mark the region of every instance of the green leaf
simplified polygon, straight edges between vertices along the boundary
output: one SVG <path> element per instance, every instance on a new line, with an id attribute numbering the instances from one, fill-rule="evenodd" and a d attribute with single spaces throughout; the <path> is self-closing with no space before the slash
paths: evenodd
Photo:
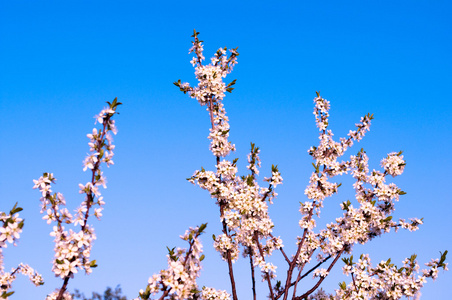
<path id="1" fill-rule="evenodd" d="M 350 200 L 347 200 L 347 202 L 344 202 L 342 203 L 344 208 L 342 209 L 348 211 L 351 204 Z"/>
<path id="2" fill-rule="evenodd" d="M 21 207 L 17 207 L 18 203 L 17 201 L 14 206 L 10 212 L 11 216 L 12 215 L 23 210 Z"/>
<path id="3" fill-rule="evenodd" d="M 166 247 L 168 251 L 169 255 L 174 255 L 174 251 L 175 247 L 174 246 L 171 250 L 169 247 Z"/>
<path id="4" fill-rule="evenodd" d="M 443 253 L 440 252 L 441 256 L 439 263 L 439 266 L 445 268 L 444 260 L 445 262 L 446 258 L 447 255 L 448 251 L 449 250 L 444 250 L 446 251 Z"/>
<path id="5" fill-rule="evenodd" d="M 227 85 L 227 88 L 231 87 L 231 86 L 236 84 L 236 80 L 235 78 L 232 82 Z"/>
<path id="6" fill-rule="evenodd" d="M 203 223 L 199 228 L 198 232 L 201 233 L 202 233 L 207 226 L 207 223 Z"/>
<path id="7" fill-rule="evenodd" d="M 3 292 L 1 296 L 2 298 L 6 299 L 10 296 L 14 294 L 14 291 L 8 293 L 7 292 Z"/>
<path id="8" fill-rule="evenodd" d="M 192 37 L 196 38 L 197 36 L 198 34 L 199 36 L 199 32 L 197 32 L 194 28 L 194 34 L 190 37 Z"/>
<path id="9" fill-rule="evenodd" d="M 96 260 L 92 260 L 90 263 L 90 267 L 93 268 L 95 268 L 99 265 L 96 264 Z"/>

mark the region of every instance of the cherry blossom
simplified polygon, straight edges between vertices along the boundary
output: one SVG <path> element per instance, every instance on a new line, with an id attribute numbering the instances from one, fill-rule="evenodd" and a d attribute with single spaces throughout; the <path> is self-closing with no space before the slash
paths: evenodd
<path id="1" fill-rule="evenodd" d="M 180 236 L 183 240 L 188 242 L 190 248 L 186 249 L 176 248 L 168 249 L 169 252 L 167 256 L 168 264 L 168 269 L 160 271 L 160 274 L 155 274 L 149 278 L 148 283 L 145 290 L 140 290 L 138 299 L 151 299 L 151 296 L 161 293 L 160 299 L 166 298 L 179 300 L 191 298 L 194 295 L 199 293 L 196 279 L 200 276 L 201 262 L 204 258 L 202 251 L 202 245 L 200 242 L 199 237 L 203 232 L 207 224 L 202 224 L 201 226 L 187 230 L 184 235 Z"/>

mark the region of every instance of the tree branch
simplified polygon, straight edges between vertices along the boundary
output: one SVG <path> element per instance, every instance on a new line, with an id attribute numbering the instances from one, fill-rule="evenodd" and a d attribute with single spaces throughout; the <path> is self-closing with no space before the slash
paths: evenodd
<path id="1" fill-rule="evenodd" d="M 325 276 L 326 277 L 321 277 L 314 287 L 302 295 L 297 297 L 294 297 L 293 300 L 302 300 L 304 299 L 316 290 L 324 280 L 327 277 Z M 336 256 L 334 260 L 331 264 L 327 270 L 327 272 L 331 272 L 330 271 L 335 264 L 337 262 L 344 250 L 344 247 Z"/>
<path id="2" fill-rule="evenodd" d="M 249 251 L 250 264 L 251 272 L 252 286 L 253 296 L 253 300 L 256 300 L 256 288 L 254 267 L 253 258 L 253 251 L 252 247 L 248 247 Z"/>
<path id="3" fill-rule="evenodd" d="M 255 232 L 254 235 L 254 240 L 258 247 L 260 255 L 261 255 L 263 261 L 265 261 L 264 254 L 263 250 L 259 242 L 258 233 L 259 232 Z M 271 280 L 268 272 L 266 272 L 267 274 L 267 276 L 265 276 L 267 281 L 270 293 L 270 299 L 274 300 L 275 299 L 274 296 L 273 289 L 271 284 Z"/>

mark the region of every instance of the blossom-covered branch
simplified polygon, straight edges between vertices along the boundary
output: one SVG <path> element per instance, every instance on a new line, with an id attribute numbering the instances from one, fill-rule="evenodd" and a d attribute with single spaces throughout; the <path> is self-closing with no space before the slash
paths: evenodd
<path id="1" fill-rule="evenodd" d="M 90 151 L 84 162 L 84 171 L 89 169 L 91 173 L 91 180 L 85 184 L 79 184 L 81 194 L 85 194 L 85 198 L 73 217 L 65 207 L 66 203 L 65 199 L 61 193 L 52 193 L 51 186 L 56 180 L 52 173 L 45 173 L 38 180 L 34 180 L 34 188 L 39 189 L 42 195 L 41 199 L 41 213 L 45 213 L 44 218 L 48 224 L 55 222 L 51 235 L 55 237 L 55 256 L 52 269 L 56 276 L 63 279 L 63 286 L 47 296 L 47 300 L 54 300 L 71 299 L 70 293 L 66 292 L 69 279 L 80 269 L 84 270 L 86 274 L 90 274 L 96 265 L 96 260 L 90 260 L 91 245 L 96 238 L 93 228 L 88 225 L 88 218 L 91 214 L 100 219 L 105 202 L 99 190 L 100 185 L 106 188 L 106 180 L 101 170 L 101 162 L 109 166 L 113 164 L 113 148 L 111 133 L 116 134 L 115 122 L 112 118 L 116 113 L 116 109 L 121 103 L 115 98 L 113 102 L 107 102 L 109 106 L 101 111 L 99 115 L 95 116 L 95 122 L 100 124 L 102 128 L 94 128 L 92 133 L 88 134 Z M 80 225 L 80 230 L 77 232 L 71 229 L 66 230 L 64 224 Z"/>
<path id="2" fill-rule="evenodd" d="M 154 275 L 149 278 L 147 286 L 145 290 L 140 290 L 139 299 L 146 300 L 151 299 L 151 296 L 161 293 L 159 299 L 173 299 L 177 300 L 190 299 L 200 295 L 205 299 L 210 299 L 206 295 L 214 292 L 210 289 L 198 290 L 196 279 L 200 276 L 201 262 L 204 258 L 202 251 L 202 245 L 200 242 L 199 237 L 203 232 L 207 224 L 202 224 L 201 226 L 187 230 L 180 238 L 189 243 L 189 249 L 176 248 L 168 249 L 168 269 L 160 271 L 160 273 Z"/>
<path id="3" fill-rule="evenodd" d="M 216 158 L 216 172 L 207 171 L 203 169 L 196 171 L 189 180 L 210 192 L 220 209 L 220 216 L 223 226 L 223 234 L 214 237 L 214 246 L 228 263 L 233 299 L 237 299 L 232 267 L 232 263 L 238 259 L 239 245 L 245 247 L 244 255 L 250 256 L 253 283 L 254 281 L 254 266 L 260 266 L 265 281 L 271 286 L 270 281 L 277 267 L 267 261 L 265 257 L 270 255 L 273 250 L 283 247 L 280 237 L 270 237 L 273 225 L 267 214 L 267 208 L 277 194 L 273 189 L 283 182 L 277 167 L 272 165 L 272 176 L 264 179 L 269 183 L 268 188 L 260 187 L 256 179 L 260 168 L 259 148 L 252 144 L 250 154 L 248 158 L 250 175 L 241 177 L 237 175 L 236 159 L 232 161 L 221 159 L 236 148 L 229 140 L 229 125 L 222 101 L 226 92 L 231 92 L 236 81 L 226 84 L 222 80 L 232 71 L 232 67 L 237 63 L 237 49 L 232 49 L 229 57 L 225 56 L 227 48 L 220 48 L 211 59 L 211 64 L 205 66 L 201 65 L 204 58 L 202 54 L 203 47 L 195 31 L 192 50 L 197 56 L 191 61 L 195 68 L 195 74 L 199 82 L 197 87 L 193 88 L 187 83 L 182 83 L 180 80 L 174 83 L 185 93 L 198 100 L 201 105 L 206 105 L 211 119 L 211 129 L 208 137 L 211 141 L 210 149 Z"/>
<path id="4" fill-rule="evenodd" d="M 365 244 L 377 236 L 401 228 L 417 230 L 424 220 L 415 218 L 408 222 L 402 219 L 398 222 L 392 220 L 395 204 L 405 193 L 393 183 L 385 183 L 388 175 L 394 177 L 402 174 L 406 164 L 401 151 L 389 153 L 381 162 L 383 170 L 369 170 L 367 155 L 363 149 L 345 161 L 339 160 L 354 143 L 360 141 L 369 130 L 373 115 L 367 114 L 356 125 L 356 129 L 349 132 L 347 136 L 335 141 L 332 132 L 329 128 L 329 115 L 330 103 L 317 93 L 314 103 L 314 113 L 317 126 L 320 132 L 318 146 L 311 147 L 308 152 L 314 159 L 314 169 L 305 192 L 308 200 L 300 203 L 300 212 L 302 216 L 299 222 L 302 232 L 297 238 L 297 250 L 291 258 L 286 255 L 280 238 L 272 235 L 274 225 L 268 214 L 268 206 L 276 196 L 274 188 L 283 182 L 277 166 L 272 166 L 272 176 L 264 179 L 270 184 L 266 188 L 260 187 L 256 178 L 260 168 L 259 148 L 252 144 L 248 158 L 250 174 L 245 176 L 237 176 L 237 158 L 232 161 L 223 159 L 236 148 L 228 139 L 230 129 L 223 102 L 226 91 L 231 92 L 236 80 L 227 85 L 222 81 L 235 65 L 238 54 L 236 49 L 231 50 L 230 57 L 226 56 L 226 48 L 220 48 L 212 58 L 210 64 L 204 66 L 203 46 L 195 30 L 193 46 L 189 51 L 196 53 L 192 61 L 198 81 L 196 88 L 177 80 L 175 85 L 207 108 L 211 120 L 210 139 L 210 149 L 216 158 L 216 171 L 197 170 L 189 180 L 209 192 L 219 206 L 223 232 L 214 238 L 214 247 L 228 263 L 233 299 L 238 299 L 232 267 L 232 263 L 238 259 L 240 246 L 244 248 L 243 254 L 250 257 L 253 291 L 253 298 L 256 298 L 254 267 L 260 266 L 264 281 L 268 282 L 270 299 L 288 298 L 293 287 L 293 299 L 302 299 L 307 297 L 317 289 L 343 254 L 351 253 L 355 243 Z M 355 180 L 353 186 L 355 190 L 356 202 L 347 201 L 340 204 L 344 214 L 323 229 L 316 230 L 316 222 L 327 198 L 337 193 L 341 184 L 334 181 L 333 177 L 349 173 Z M 277 281 L 273 289 L 271 283 L 276 277 L 276 266 L 266 261 L 277 248 L 288 264 L 285 282 Z M 319 279 L 314 286 L 297 297 L 297 284 L 311 272 Z M 439 266 L 446 268 L 444 259 L 437 261 L 438 265 L 430 263 L 426 273 L 434 273 Z M 312 257 L 316 257 L 318 264 L 302 275 L 305 267 L 310 263 Z M 352 278 L 354 290 L 359 290 L 359 278 L 354 274 Z M 317 268 L 333 257 L 334 258 L 327 268 Z M 294 282 L 294 270 L 299 269 Z M 384 290 L 388 298 L 392 294 Z M 407 276 L 401 276 L 402 280 L 407 280 Z M 343 294 L 337 290 L 337 297 Z M 402 295 L 410 296 L 408 292 Z"/>

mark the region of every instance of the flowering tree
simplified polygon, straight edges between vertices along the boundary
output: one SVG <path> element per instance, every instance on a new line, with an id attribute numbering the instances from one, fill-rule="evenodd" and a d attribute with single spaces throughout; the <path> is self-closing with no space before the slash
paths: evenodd
<path id="1" fill-rule="evenodd" d="M 420 272 L 415 254 L 404 260 L 401 267 L 397 267 L 388 260 L 372 265 L 369 255 L 362 253 L 357 261 L 352 254 L 354 244 L 364 244 L 381 235 L 400 228 L 415 231 L 422 223 L 422 219 L 392 221 L 395 204 L 404 192 L 393 183 L 386 183 L 387 178 L 401 175 L 405 167 L 402 151 L 389 153 L 381 162 L 382 170 L 369 170 L 367 154 L 363 149 L 344 160 L 340 160 L 348 148 L 361 139 L 369 129 L 373 115 L 367 114 L 346 137 L 334 141 L 332 131 L 328 129 L 328 122 L 330 103 L 318 94 L 314 99 L 314 114 L 319 133 L 319 145 L 311 147 L 307 152 L 312 156 L 314 169 L 305 192 L 308 200 L 300 203 L 300 234 L 297 238 L 297 248 L 293 255 L 286 253 L 281 238 L 273 234 L 276 228 L 268 214 L 268 207 L 277 196 L 275 189 L 283 181 L 277 166 L 272 165 L 271 176 L 264 178 L 267 186 L 260 186 L 258 180 L 260 161 L 259 157 L 260 149 L 252 142 L 248 160 L 248 175 L 238 176 L 237 159 L 231 160 L 224 159 L 236 148 L 228 139 L 230 129 L 223 102 L 226 92 L 232 92 L 235 79 L 227 85 L 223 80 L 232 70 L 237 61 L 238 49 L 231 49 L 228 56 L 225 48 L 220 48 L 211 59 L 210 64 L 204 64 L 203 46 L 195 30 L 191 50 L 195 55 L 191 62 L 194 67 L 198 84 L 195 88 L 180 80 L 174 83 L 184 93 L 197 100 L 201 106 L 205 106 L 210 118 L 210 150 L 215 157 L 216 171 L 198 170 L 188 180 L 209 192 L 219 209 L 222 232 L 214 236 L 214 246 L 228 266 L 232 298 L 238 300 L 233 265 L 241 253 L 250 260 L 253 299 L 257 299 L 255 267 L 259 269 L 268 288 L 268 299 L 306 299 L 319 287 L 340 259 L 344 262 L 343 272 L 351 277 L 350 283 L 341 282 L 335 292 L 334 299 L 396 299 L 415 296 L 428 278 L 436 279 L 440 267 L 447 271 L 446 250 L 439 258 L 426 264 L 427 268 Z M 231 299 L 229 292 L 207 287 L 199 289 L 196 283 L 203 257 L 199 237 L 205 228 L 204 224 L 186 232 L 181 238 L 189 243 L 189 249 L 169 249 L 168 260 L 168 269 L 150 277 L 146 289 L 140 291 L 138 299 L 193 299 Z M 338 192 L 340 184 L 334 181 L 335 176 L 349 174 L 354 178 L 355 202 L 347 201 L 339 204 L 344 213 L 324 228 L 316 231 L 316 221 L 327 198 Z M 277 280 L 276 266 L 267 261 L 276 251 L 284 258 L 286 271 L 281 280 Z M 317 279 L 311 288 L 301 291 L 297 288 L 302 279 L 311 274 Z"/>
<path id="2" fill-rule="evenodd" d="M 100 219 L 105 202 L 99 190 L 100 185 L 106 188 L 106 180 L 100 168 L 103 162 L 108 166 L 113 164 L 113 151 L 115 147 L 112 143 L 111 132 L 116 135 L 115 121 L 111 118 L 115 115 L 117 107 L 122 104 L 115 98 L 113 102 L 107 102 L 109 106 L 101 111 L 99 115 L 95 116 L 96 121 L 101 125 L 100 129 L 94 128 L 92 133 L 88 134 L 90 151 L 84 162 L 84 171 L 91 170 L 91 180 L 85 184 L 79 184 L 81 194 L 85 194 L 85 198 L 80 205 L 73 217 L 65 207 L 65 199 L 61 193 L 52 193 L 51 186 L 56 180 L 52 173 L 45 173 L 38 180 L 34 180 L 34 188 L 38 188 L 42 195 L 41 199 L 41 213 L 46 213 L 42 219 L 46 219 L 48 224 L 55 222 L 51 235 L 55 237 L 55 255 L 52 270 L 56 276 L 63 279 L 62 287 L 46 297 L 47 300 L 73 299 L 71 295 L 66 291 L 69 280 L 82 268 L 88 275 L 96 265 L 96 260 L 91 260 L 90 255 L 92 243 L 96 238 L 93 228 L 88 225 L 88 219 L 91 214 Z M 63 224 L 72 224 L 80 227 L 78 232 L 71 230 L 67 231 Z"/>
<path id="3" fill-rule="evenodd" d="M 257 299 L 256 273 L 260 272 L 264 283 L 268 288 L 268 299 L 310 299 L 339 260 L 343 261 L 343 272 L 351 277 L 350 283 L 342 282 L 332 297 L 336 299 L 395 299 L 415 297 L 428 278 L 436 279 L 440 268 L 447 270 L 446 251 L 440 257 L 426 264 L 427 268 L 421 271 L 415 255 L 404 260 L 399 268 L 388 260 L 372 264 L 369 254 L 361 254 L 357 260 L 352 254 L 354 244 L 364 244 L 385 233 L 402 228 L 414 231 L 423 223 L 422 219 L 400 220 L 396 222 L 392 218 L 396 203 L 404 192 L 393 183 L 387 183 L 388 178 L 401 175 L 406 167 L 402 152 L 390 152 L 381 162 L 382 170 L 369 169 L 367 153 L 362 149 L 356 154 L 343 158 L 347 149 L 362 138 L 369 129 L 373 115 L 365 115 L 347 136 L 335 141 L 328 122 L 330 103 L 318 94 L 314 99 L 314 114 L 319 133 L 319 144 L 307 150 L 313 159 L 313 171 L 305 192 L 307 200 L 300 203 L 300 233 L 296 238 L 296 251 L 292 255 L 286 252 L 281 238 L 274 233 L 277 229 L 269 216 L 268 208 L 277 197 L 276 188 L 283 180 L 277 166 L 272 165 L 270 176 L 264 178 L 265 186 L 259 183 L 260 149 L 252 142 L 248 160 L 248 174 L 238 176 L 237 159 L 229 160 L 225 158 L 236 148 L 229 140 L 230 127 L 223 102 L 226 92 L 232 92 L 235 79 L 227 84 L 223 81 L 237 63 L 238 51 L 232 48 L 227 56 L 227 48 L 220 48 L 211 59 L 210 64 L 204 64 L 203 47 L 195 30 L 191 50 L 195 55 L 192 61 L 199 84 L 194 87 L 180 80 L 174 83 L 180 90 L 206 107 L 211 125 L 209 130 L 210 148 L 216 163 L 214 171 L 199 169 L 187 180 L 209 192 L 219 209 L 221 232 L 214 235 L 214 247 L 227 264 L 231 288 L 230 292 L 208 287 L 198 287 L 197 279 L 200 275 L 201 263 L 204 258 L 200 236 L 205 231 L 207 224 L 188 229 L 181 238 L 188 243 L 188 248 L 168 248 L 168 268 L 150 277 L 146 288 L 140 291 L 138 299 L 200 299 L 209 300 L 238 299 L 234 269 L 240 253 L 249 260 L 253 300 Z M 84 161 L 84 170 L 91 170 L 91 181 L 79 185 L 80 192 L 86 196 L 73 216 L 65 207 L 65 199 L 62 194 L 52 192 L 51 186 L 56 180 L 52 173 L 45 173 L 33 184 L 41 193 L 41 212 L 48 224 L 54 223 L 52 234 L 55 238 L 55 255 L 52 268 L 54 275 L 63 279 L 62 286 L 47 296 L 47 300 L 73 299 L 67 291 L 68 281 L 81 269 L 90 274 L 97 263 L 89 256 L 96 236 L 87 219 L 92 215 L 100 219 L 104 202 L 98 187 L 106 187 L 106 180 L 101 170 L 101 164 L 113 165 L 113 146 L 111 133 L 117 134 L 113 118 L 120 103 L 115 99 L 94 118 L 102 125 L 88 134 L 90 153 Z M 0 213 L 0 278 L 0 297 L 6 299 L 13 293 L 9 291 L 16 273 L 27 274 L 35 285 L 43 284 L 41 276 L 28 266 L 21 264 L 9 273 L 4 271 L 1 249 L 18 239 L 24 222 L 16 214 L 22 209 L 16 206 L 8 214 Z M 321 229 L 317 229 L 316 222 L 327 198 L 337 193 L 341 185 L 335 181 L 335 176 L 348 174 L 354 178 L 355 201 L 340 202 L 343 214 Z M 276 252 L 284 259 L 283 273 L 277 277 L 276 266 L 268 260 Z M 311 274 L 316 281 L 309 289 L 298 290 L 299 283 Z M 78 230 L 66 230 L 65 224 L 73 224 Z"/>

